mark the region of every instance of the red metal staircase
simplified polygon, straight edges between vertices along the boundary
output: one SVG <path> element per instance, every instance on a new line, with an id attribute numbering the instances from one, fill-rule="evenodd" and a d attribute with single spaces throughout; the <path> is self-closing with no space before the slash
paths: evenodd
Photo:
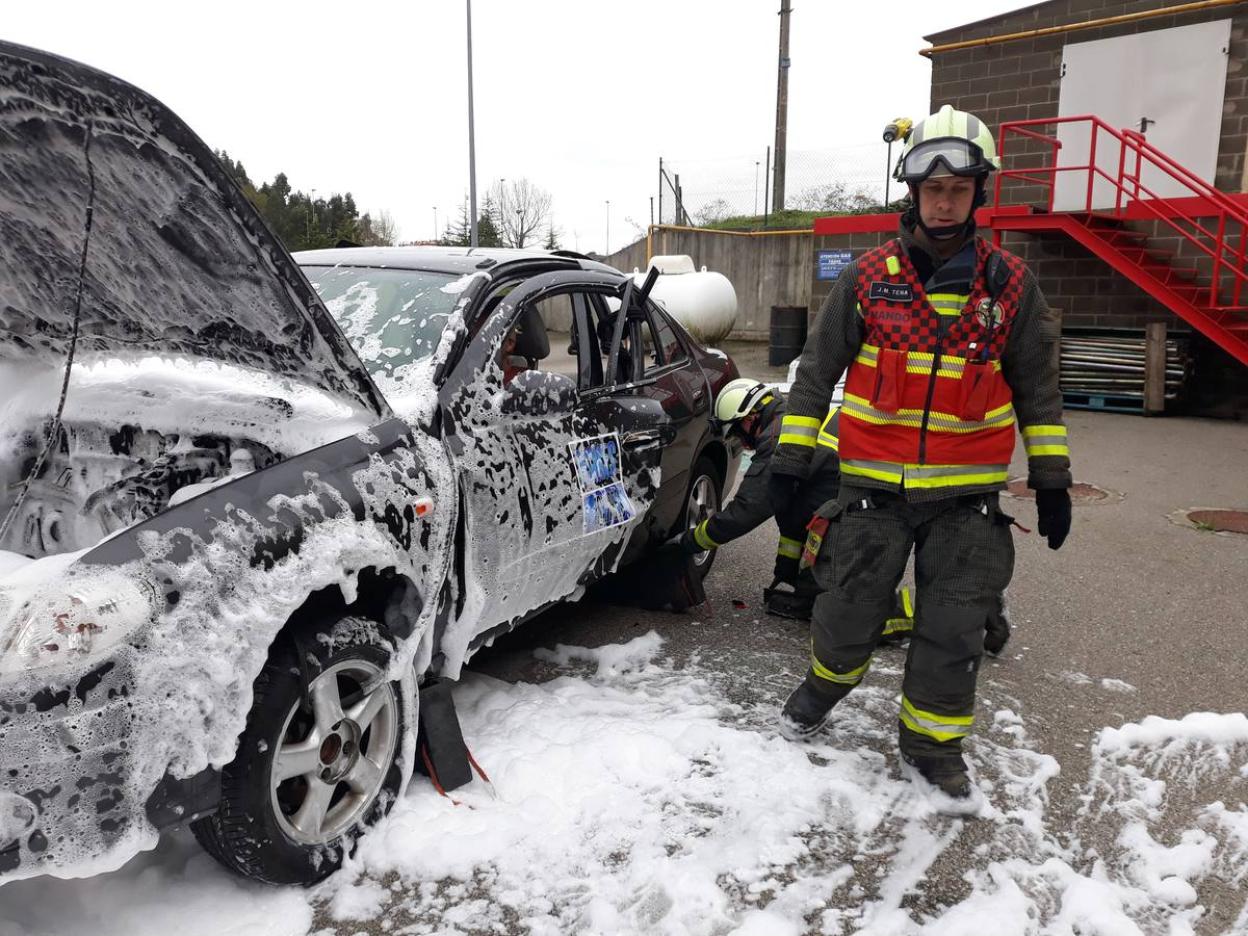
<path id="1" fill-rule="evenodd" d="M 1248 366 L 1248 299 L 1243 291 L 1248 279 L 1244 245 L 1248 235 L 1248 203 L 1223 193 L 1155 148 L 1139 132 L 1114 129 L 1092 115 L 1005 123 L 1000 130 L 1000 151 L 1003 168 L 996 176 L 994 206 L 985 213 L 998 245 L 1004 231 L 1034 232 L 1057 231 L 1070 237 L 1241 362 Z M 1054 211 L 1058 173 L 1082 173 L 1086 178 L 1086 200 L 1081 210 Z M 1067 140 L 1086 134 L 1091 144 L 1087 162 L 1079 166 L 1057 158 L 1063 144 L 1055 134 L 1065 124 Z M 1150 232 L 1131 227 L 1133 222 L 1148 226 L 1156 236 L 1179 237 L 1180 255 L 1150 247 Z M 1154 191 L 1157 178 L 1170 179 L 1184 194 L 1162 197 Z M 1112 197 L 1112 207 L 1093 206 Z"/>

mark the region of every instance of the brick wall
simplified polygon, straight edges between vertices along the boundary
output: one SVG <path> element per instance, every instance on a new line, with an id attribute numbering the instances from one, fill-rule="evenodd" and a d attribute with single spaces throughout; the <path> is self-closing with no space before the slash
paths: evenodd
<path id="1" fill-rule="evenodd" d="M 1078 43 L 1230 18 L 1232 25 L 1218 163 L 1215 184 L 1225 192 L 1245 192 L 1245 155 L 1248 143 L 1248 3 L 1199 11 L 937 54 L 932 59 L 931 110 L 946 102 L 976 114 L 995 130 L 1005 121 L 1057 117 L 1062 49 L 1066 43 Z M 925 37 L 936 45 L 1111 17 L 1175 5 L 1174 0 L 1054 0 L 1005 15 Z"/>
<path id="2" fill-rule="evenodd" d="M 1231 193 L 1248 191 L 1245 155 L 1248 150 L 1248 2 L 1217 8 L 937 54 L 932 57 L 931 110 L 946 102 L 975 113 L 998 134 L 1001 122 L 1057 117 L 1063 45 L 1226 19 L 1232 24 L 1215 186 Z M 1176 333 L 1190 334 L 1196 369 L 1190 386 L 1191 401 L 1197 411 L 1242 416 L 1248 408 L 1248 371 L 1129 281 L 1080 246 L 1061 235 L 1011 234 L 1005 235 L 1004 246 L 1023 257 L 1033 268 L 1051 305 L 1062 312 L 1064 328 L 1137 329 L 1150 322 L 1163 321 Z M 1056 0 L 925 37 L 934 45 L 1106 18 L 1176 5 L 1177 0 Z M 1131 226 L 1150 235 L 1147 247 L 1172 254 L 1176 265 L 1198 268 L 1198 282 L 1208 283 L 1210 259 L 1163 223 L 1135 223 Z M 1046 191 L 1012 180 L 1003 193 L 1002 204 L 1041 203 Z M 1042 147 L 1021 148 L 1011 139 L 1011 168 L 1039 165 Z"/>
<path id="3" fill-rule="evenodd" d="M 855 259 L 867 250 L 878 247 L 895 236 L 895 231 L 883 231 L 879 232 L 856 232 L 851 234 L 829 235 L 815 235 L 813 248 L 817 257 L 820 250 L 850 250 Z M 817 264 L 812 264 L 812 277 L 808 322 L 812 328 L 817 313 L 826 299 L 834 281 L 818 279 Z"/>

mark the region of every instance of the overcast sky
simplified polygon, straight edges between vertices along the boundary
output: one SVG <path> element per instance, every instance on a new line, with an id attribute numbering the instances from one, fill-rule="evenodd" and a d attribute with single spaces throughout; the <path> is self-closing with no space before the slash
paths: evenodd
<path id="1" fill-rule="evenodd" d="M 431 237 L 436 205 L 440 226 L 457 211 L 469 188 L 465 0 L 412 0 L 408 2 L 192 3 L 62 2 L 5 4 L 0 37 L 92 64 L 149 91 L 180 115 L 207 143 L 241 160 L 257 184 L 284 170 L 296 189 L 353 193 L 362 211 L 390 210 L 405 240 Z M 555 222 L 566 248 L 601 251 L 606 247 L 609 199 L 611 248 L 618 249 L 649 221 L 660 156 L 694 167 L 702 160 L 740 161 L 745 178 L 774 138 L 779 0 L 472 0 L 478 192 L 497 179 L 526 177 L 552 193 Z M 931 64 L 918 54 L 922 35 L 1028 5 L 1007 0 L 848 2 L 841 0 L 795 0 L 791 23 L 788 148 L 795 152 L 873 145 L 890 117 L 928 113 Z"/>

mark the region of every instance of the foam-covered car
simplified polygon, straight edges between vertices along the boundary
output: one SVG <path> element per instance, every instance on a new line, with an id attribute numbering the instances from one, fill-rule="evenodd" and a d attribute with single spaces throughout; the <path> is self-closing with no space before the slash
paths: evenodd
<path id="1" fill-rule="evenodd" d="M 114 866 L 154 842 L 159 830 L 189 821 L 206 848 L 229 868 L 268 882 L 312 882 L 333 871 L 358 835 L 389 808 L 413 769 L 421 682 L 456 675 L 477 647 L 620 568 L 715 507 L 737 464 L 709 421 L 710 400 L 737 371 L 725 354 L 704 350 L 620 272 L 582 257 L 538 252 L 400 248 L 309 252 L 294 263 L 198 137 L 153 98 L 106 74 L 35 50 L 0 43 L 0 688 L 0 875 L 81 874 Z"/>

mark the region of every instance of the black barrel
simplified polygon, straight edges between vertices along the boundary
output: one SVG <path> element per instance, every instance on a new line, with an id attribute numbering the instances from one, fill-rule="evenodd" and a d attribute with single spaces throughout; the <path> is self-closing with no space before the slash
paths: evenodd
<path id="1" fill-rule="evenodd" d="M 769 366 L 785 366 L 800 355 L 807 337 L 807 307 L 771 306 L 770 326 Z"/>

